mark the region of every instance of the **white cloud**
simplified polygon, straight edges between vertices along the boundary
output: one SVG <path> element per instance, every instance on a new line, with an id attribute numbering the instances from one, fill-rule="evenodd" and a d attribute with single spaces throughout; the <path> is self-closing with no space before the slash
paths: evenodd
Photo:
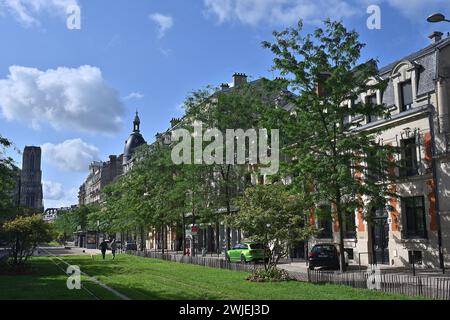
<path id="1" fill-rule="evenodd" d="M 144 94 L 143 94 L 140 92 L 131 92 L 129 95 L 124 98 L 124 100 L 139 99 L 140 99 L 144 98 Z"/>
<path id="2" fill-rule="evenodd" d="M 236 21 L 246 25 L 255 26 L 261 24 L 281 25 L 285 26 L 294 24 L 301 18 L 307 23 L 317 24 L 327 18 L 334 20 L 349 18 L 358 15 L 365 16 L 367 7 L 373 4 L 384 4 L 405 16 L 412 19 L 420 18 L 425 21 L 426 16 L 436 11 L 450 10 L 450 0 L 411 0 L 407 1 L 403 0 L 203 0 L 207 16 L 212 16 L 220 23 Z"/>
<path id="3" fill-rule="evenodd" d="M 359 12 L 364 12 L 361 7 L 356 7 L 351 0 L 253 0 L 204 0 L 207 15 L 211 15 L 217 18 L 219 23 L 237 21 L 243 24 L 254 26 L 263 23 L 277 25 L 290 25 L 296 23 L 300 17 L 306 22 L 316 24 L 322 20 L 329 17 L 334 20 L 340 19 L 353 16 Z"/>
<path id="4" fill-rule="evenodd" d="M 172 28 L 174 24 L 174 19 L 170 16 L 164 15 L 160 13 L 154 13 L 149 15 L 149 19 L 156 23 L 158 27 L 158 37 L 159 39 L 163 38 L 168 30 Z"/>
<path id="5" fill-rule="evenodd" d="M 52 198 L 49 192 L 46 195 L 45 185 L 44 181 L 44 204 L 46 208 L 54 208 L 69 207 L 78 203 L 78 187 L 69 188 L 64 188 L 61 184 L 62 192 L 60 196 Z M 59 183 L 55 183 L 51 182 L 51 184 L 55 184 L 60 185 Z"/>
<path id="6" fill-rule="evenodd" d="M 0 79 L 0 111 L 8 121 L 17 120 L 27 123 L 35 129 L 39 129 L 42 125 L 51 126 L 56 129 L 67 128 L 89 132 L 114 133 L 121 128 L 124 109 L 117 91 L 109 86 L 103 78 L 100 69 L 86 65 L 78 68 L 71 68 L 61 67 L 44 71 L 33 68 L 14 66 L 9 67 L 9 74 L 6 79 Z"/>
<path id="7" fill-rule="evenodd" d="M 60 183 L 49 181 L 43 181 L 43 195 L 45 200 L 60 200 L 64 197 L 64 193 L 62 184 Z"/>
<path id="8" fill-rule="evenodd" d="M 423 22 L 425 22 L 426 17 L 436 11 L 445 11 L 444 9 L 450 10 L 450 0 L 409 0 L 408 1 L 402 0 L 364 0 L 367 2 L 371 2 L 372 4 L 379 3 L 386 3 L 391 7 L 397 10 L 402 14 L 407 17 L 413 19 L 419 18 Z"/>
<path id="9" fill-rule="evenodd" d="M 67 8 L 72 5 L 78 5 L 77 0 L 0 0 L 0 13 L 8 12 L 25 27 L 40 26 L 40 21 L 36 16 L 44 12 L 55 15 L 65 16 Z"/>
<path id="10" fill-rule="evenodd" d="M 73 139 L 71 140 L 67 140 L 59 144 L 46 143 L 40 147 L 42 147 L 42 156 L 44 161 L 64 171 L 78 171 L 82 172 L 87 171 L 90 163 L 99 159 L 99 152 L 98 148 L 85 142 L 80 139 Z"/>

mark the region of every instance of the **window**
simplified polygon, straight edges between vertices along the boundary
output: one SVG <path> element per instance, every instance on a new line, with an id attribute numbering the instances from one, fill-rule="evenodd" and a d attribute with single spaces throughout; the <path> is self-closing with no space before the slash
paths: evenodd
<path id="1" fill-rule="evenodd" d="M 407 81 L 400 84 L 401 98 L 401 111 L 403 112 L 408 110 L 412 108 L 413 100 L 412 88 L 412 84 L 411 81 Z"/>
<path id="2" fill-rule="evenodd" d="M 402 152 L 402 158 L 400 172 L 402 177 L 406 177 L 415 176 L 418 174 L 417 153 L 416 142 L 416 137 L 402 140 L 401 144 Z"/>
<path id="3" fill-rule="evenodd" d="M 352 213 L 347 213 L 345 217 L 345 238 L 348 239 L 355 239 L 356 237 L 356 217 L 355 212 L 350 212 Z"/>
<path id="4" fill-rule="evenodd" d="M 259 243 L 254 243 L 256 244 L 250 244 L 249 243 L 250 249 L 265 249 L 265 246 L 263 244 Z"/>
<path id="5" fill-rule="evenodd" d="M 321 255 L 319 254 L 333 255 L 337 255 L 337 250 L 335 246 L 333 245 L 315 245 L 311 251 L 315 253 Z"/>
<path id="6" fill-rule="evenodd" d="M 354 260 L 354 250 L 350 248 L 346 248 L 344 249 L 346 253 L 347 251 L 348 257 L 349 260 Z"/>
<path id="7" fill-rule="evenodd" d="M 404 216 L 406 220 L 406 229 L 404 233 L 406 238 L 427 238 L 426 227 L 426 222 L 424 202 L 424 197 L 423 196 L 419 197 L 413 197 L 403 198 L 402 200 L 404 204 L 405 215 Z"/>
<path id="8" fill-rule="evenodd" d="M 409 264 L 416 264 L 421 265 L 423 264 L 422 251 L 408 251 Z"/>
<path id="9" fill-rule="evenodd" d="M 367 171 L 367 178 L 368 180 L 377 182 L 382 180 L 383 178 L 384 170 L 383 166 L 383 162 L 380 156 L 375 152 L 371 152 L 367 155 L 366 159 Z"/>
<path id="10" fill-rule="evenodd" d="M 377 96 L 378 95 L 374 94 L 367 97 L 366 98 L 366 104 L 371 105 L 369 106 L 373 107 L 377 105 Z M 379 117 L 375 115 L 370 115 L 368 116 L 367 117 L 367 123 L 375 122 L 375 121 L 379 120 L 380 117 Z"/>
<path id="11" fill-rule="evenodd" d="M 343 120 L 343 124 L 345 128 L 348 128 L 351 122 L 351 116 L 349 115 L 345 115 Z"/>
<path id="12" fill-rule="evenodd" d="M 317 209 L 317 226 L 320 231 L 318 235 L 318 238 L 333 238 L 332 224 L 332 220 L 331 207 L 329 206 L 322 206 Z"/>

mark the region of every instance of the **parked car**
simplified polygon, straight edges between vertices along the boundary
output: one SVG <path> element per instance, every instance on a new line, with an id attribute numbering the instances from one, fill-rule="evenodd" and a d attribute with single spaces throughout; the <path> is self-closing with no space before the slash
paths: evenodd
<path id="1" fill-rule="evenodd" d="M 268 249 L 264 247 L 264 245 L 257 243 L 241 243 L 236 245 L 226 252 L 226 257 L 227 261 L 232 262 L 240 262 L 244 263 L 252 261 L 260 261 L 265 259 L 269 254 Z"/>
<path id="2" fill-rule="evenodd" d="M 128 250 L 133 251 L 137 251 L 137 246 L 136 242 L 126 242 L 125 246 L 125 250 L 128 251 Z"/>
<path id="3" fill-rule="evenodd" d="M 310 270 L 314 270 L 317 267 L 321 267 L 336 270 L 340 270 L 339 254 L 337 249 L 334 244 L 318 244 L 313 247 L 308 256 L 309 268 Z M 347 266 L 348 264 L 348 255 L 345 251 L 345 260 Z"/>

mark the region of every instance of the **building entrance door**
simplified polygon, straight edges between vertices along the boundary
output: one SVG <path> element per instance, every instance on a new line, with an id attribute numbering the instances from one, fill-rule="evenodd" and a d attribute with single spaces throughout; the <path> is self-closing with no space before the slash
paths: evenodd
<path id="1" fill-rule="evenodd" d="M 373 264 L 389 264 L 389 251 L 388 247 L 389 241 L 389 233 L 388 214 L 385 209 L 374 210 L 373 220 L 372 233 L 373 259 Z"/>

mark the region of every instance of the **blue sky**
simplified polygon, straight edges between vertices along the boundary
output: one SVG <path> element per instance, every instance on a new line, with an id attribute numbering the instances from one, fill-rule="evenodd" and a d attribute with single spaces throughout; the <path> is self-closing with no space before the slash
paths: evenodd
<path id="1" fill-rule="evenodd" d="M 43 146 L 43 174 L 45 207 L 54 207 L 75 204 L 78 187 L 86 177 L 88 163 L 93 160 L 106 160 L 110 154 L 120 154 L 131 130 L 135 109 L 140 110 L 142 135 L 150 142 L 156 133 L 166 130 L 170 119 L 181 115 L 180 105 L 189 92 L 206 86 L 230 82 L 233 72 L 243 72 L 256 79 L 262 76 L 272 78 L 277 75 L 270 71 L 272 54 L 260 47 L 261 40 L 272 40 L 271 32 L 296 23 L 296 19 L 303 18 L 306 23 L 306 31 L 310 31 L 324 18 L 342 19 L 348 27 L 356 29 L 367 46 L 363 53 L 363 60 L 377 58 L 383 66 L 429 44 L 428 35 L 433 31 L 450 32 L 449 24 L 428 24 L 425 19 L 431 13 L 439 11 L 450 16 L 450 2 L 446 0 L 332 0 L 113 0 L 0 0 L 0 37 L 2 44 L 0 51 L 0 133 L 12 140 L 20 151 L 27 145 Z M 381 30 L 370 30 L 366 27 L 367 7 L 373 3 L 381 7 Z M 81 7 L 81 30 L 68 30 L 66 7 L 75 4 Z M 20 155 L 12 150 L 8 153 L 21 163 Z"/>

